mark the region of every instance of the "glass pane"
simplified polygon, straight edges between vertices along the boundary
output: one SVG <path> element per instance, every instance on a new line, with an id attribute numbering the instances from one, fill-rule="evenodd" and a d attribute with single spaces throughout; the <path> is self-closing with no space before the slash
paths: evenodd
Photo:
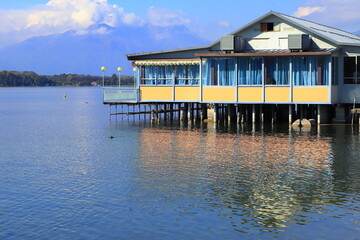
<path id="1" fill-rule="evenodd" d="M 356 71 L 356 58 L 354 57 L 345 57 L 344 60 L 344 83 L 347 84 L 353 84 L 355 83 Z"/>

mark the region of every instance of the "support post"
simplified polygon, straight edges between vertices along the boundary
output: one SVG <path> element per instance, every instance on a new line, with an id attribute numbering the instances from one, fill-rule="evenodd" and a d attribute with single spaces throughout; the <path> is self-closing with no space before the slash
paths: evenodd
<path id="1" fill-rule="evenodd" d="M 201 114 L 200 118 L 202 122 L 203 121 L 207 119 L 208 118 L 207 113 L 207 105 L 205 104 L 200 104 L 201 108 Z"/>
<path id="2" fill-rule="evenodd" d="M 218 120 L 218 104 L 214 104 L 214 122 L 216 123 Z"/>
<path id="3" fill-rule="evenodd" d="M 252 106 L 252 123 L 255 124 L 256 120 L 256 106 L 254 103 Z"/>

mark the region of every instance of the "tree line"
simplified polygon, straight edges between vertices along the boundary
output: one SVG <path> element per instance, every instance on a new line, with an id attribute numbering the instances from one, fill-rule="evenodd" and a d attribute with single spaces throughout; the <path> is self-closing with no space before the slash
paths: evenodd
<path id="1" fill-rule="evenodd" d="M 47 75 L 39 75 L 34 72 L 28 71 L 18 72 L 20 71 L 0 71 L 0 87 L 6 87 L 29 86 L 87 86 L 102 85 L 103 77 L 101 76 L 82 75 L 76 74 L 62 74 L 49 76 Z M 103 78 L 106 86 L 118 86 L 118 77 L 115 73 L 111 77 L 107 76 Z M 121 85 L 133 85 L 134 81 L 133 77 L 127 76 L 121 76 Z"/>

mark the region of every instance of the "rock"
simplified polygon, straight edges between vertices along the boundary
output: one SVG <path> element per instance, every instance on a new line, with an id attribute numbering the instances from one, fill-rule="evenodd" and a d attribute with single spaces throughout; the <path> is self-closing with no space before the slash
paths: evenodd
<path id="1" fill-rule="evenodd" d="M 298 119 L 292 123 L 292 127 L 297 128 L 310 128 L 316 125 L 316 123 L 315 119 L 307 119 L 303 118 L 302 120 Z"/>

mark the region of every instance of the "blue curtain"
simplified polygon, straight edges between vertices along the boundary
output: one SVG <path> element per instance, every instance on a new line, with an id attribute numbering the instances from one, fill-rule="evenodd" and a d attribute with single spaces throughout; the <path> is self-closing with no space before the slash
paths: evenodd
<path id="1" fill-rule="evenodd" d="M 309 66 L 308 59 L 305 57 L 293 57 L 292 62 L 292 66 L 293 66 L 292 70 L 293 80 L 295 86 L 304 86 L 307 81 L 309 73 Z"/>
<path id="2" fill-rule="evenodd" d="M 207 86 L 210 85 L 211 81 L 210 82 L 211 74 L 211 60 L 209 59 L 202 59 L 201 67 L 202 69 L 202 84 Z"/>
<path id="3" fill-rule="evenodd" d="M 249 58 L 247 57 L 239 57 L 238 60 L 238 84 L 241 85 L 250 85 L 250 77 L 249 62 Z"/>
<path id="4" fill-rule="evenodd" d="M 173 78 L 174 66 L 166 66 L 165 69 L 165 79 L 166 77 L 165 84 L 168 85 L 172 85 Z"/>
<path id="5" fill-rule="evenodd" d="M 189 65 L 188 68 L 188 72 L 189 84 L 194 85 L 198 85 L 199 83 L 199 79 L 200 75 L 199 66 L 197 65 Z"/>
<path id="6" fill-rule="evenodd" d="M 155 67 L 156 77 L 156 84 L 158 85 L 162 85 L 164 84 L 165 76 L 165 66 L 157 66 Z"/>
<path id="7" fill-rule="evenodd" d="M 289 68 L 289 64 L 290 58 L 288 57 L 278 57 L 277 60 L 277 67 L 278 65 L 277 72 L 277 85 L 288 85 L 289 83 L 289 74 L 290 76 Z"/>
<path id="8" fill-rule="evenodd" d="M 309 57 L 292 57 L 293 65 L 293 70 L 292 74 L 295 87 L 296 86 L 308 86 L 325 85 L 329 85 L 329 65 L 330 57 L 323 58 L 313 56 Z M 321 79 L 319 79 L 319 66 L 321 66 Z"/>
<path id="9" fill-rule="evenodd" d="M 272 85 L 278 84 L 277 83 L 278 79 L 277 68 L 277 58 L 275 57 L 267 57 L 269 58 L 265 58 L 266 74 L 265 84 Z"/>
<path id="10" fill-rule="evenodd" d="M 144 76 L 146 80 L 145 79 L 145 84 L 148 85 L 154 85 L 155 83 L 156 74 L 155 71 L 155 67 L 153 66 L 145 66 L 145 76 Z"/>
<path id="11" fill-rule="evenodd" d="M 251 68 L 250 67 L 251 84 L 254 85 L 261 85 L 262 83 L 262 58 L 250 58 L 250 62 Z"/>
<path id="12" fill-rule="evenodd" d="M 309 65 L 310 73 L 307 79 L 306 80 L 305 85 L 312 86 L 317 85 L 318 81 L 318 58 L 316 57 L 309 57 L 309 61 L 310 67 Z"/>
<path id="13" fill-rule="evenodd" d="M 218 85 L 228 85 L 227 68 L 227 59 L 221 58 L 219 59 L 218 60 L 219 67 L 218 80 Z"/>
<path id="14" fill-rule="evenodd" d="M 184 65 L 179 65 L 178 67 L 177 65 L 176 72 L 176 76 L 177 84 L 180 85 L 185 85 L 187 76 L 186 75 L 186 66 Z"/>
<path id="15" fill-rule="evenodd" d="M 329 74 L 330 76 L 329 69 L 329 63 L 331 62 L 331 58 L 329 57 L 327 57 L 323 59 L 322 70 L 322 85 L 329 85 Z M 334 64 L 333 67 L 335 67 Z"/>

